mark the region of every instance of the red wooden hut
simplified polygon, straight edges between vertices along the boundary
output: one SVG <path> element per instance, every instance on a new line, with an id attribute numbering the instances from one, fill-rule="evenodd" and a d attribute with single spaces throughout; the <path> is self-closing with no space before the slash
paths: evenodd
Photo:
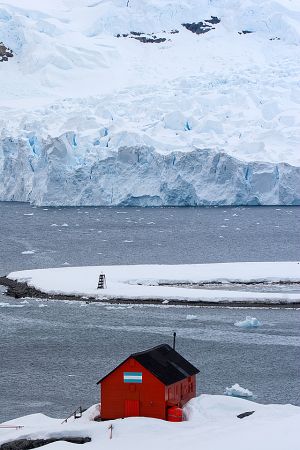
<path id="1" fill-rule="evenodd" d="M 100 414 L 102 420 L 139 416 L 171 420 L 172 412 L 178 412 L 175 407 L 181 408 L 185 403 L 196 395 L 196 375 L 200 371 L 167 344 L 163 344 L 145 351 L 132 354 L 124 361 L 97 383 L 101 385 L 101 394 L 100 398 L 101 408 Z"/>

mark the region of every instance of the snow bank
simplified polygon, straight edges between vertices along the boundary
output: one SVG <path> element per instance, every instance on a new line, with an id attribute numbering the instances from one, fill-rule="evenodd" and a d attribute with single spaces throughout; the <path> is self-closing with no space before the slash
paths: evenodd
<path id="1" fill-rule="evenodd" d="M 296 262 L 248 263 L 240 263 L 179 265 L 146 265 L 112 266 L 70 267 L 22 271 L 10 273 L 8 278 L 20 281 L 50 294 L 61 294 L 83 296 L 91 296 L 102 300 L 127 299 L 158 299 L 166 303 L 170 300 L 197 300 L 214 302 L 231 301 L 287 303 L 300 302 L 300 294 L 280 293 L 269 293 L 251 292 L 251 284 L 246 291 L 202 289 L 192 289 L 172 285 L 184 283 L 200 283 L 219 282 L 223 283 L 234 282 L 243 283 L 259 282 L 300 281 L 300 264 Z M 106 274 L 107 288 L 102 290 L 97 290 L 98 279 L 100 273 Z"/>
<path id="2" fill-rule="evenodd" d="M 0 439 L 0 445 L 5 442 L 26 437 L 41 438 L 64 436 L 88 436 L 92 438 L 91 442 L 82 447 L 90 450 L 107 449 L 119 450 L 121 448 L 125 450 L 142 448 L 146 450 L 162 450 L 168 447 L 177 450 L 198 448 L 200 444 L 207 450 L 215 450 L 219 448 L 223 450 L 240 450 L 242 445 L 243 450 L 263 450 L 267 449 L 278 450 L 285 448 L 289 450 L 298 450 L 299 446 L 298 433 L 298 425 L 300 418 L 300 408 L 292 405 L 261 405 L 244 399 L 215 395 L 202 395 L 191 400 L 185 407 L 185 416 L 189 419 L 182 423 L 172 423 L 155 419 L 139 418 L 132 418 L 101 423 L 90 421 L 84 416 L 80 419 L 68 421 L 68 423 L 61 424 L 62 419 L 58 420 L 49 418 L 42 415 L 33 415 L 6 422 L 25 426 L 20 430 L 1 430 Z M 79 446 L 59 442 L 51 444 L 51 449 L 58 450 L 65 448 L 77 448 Z M 254 410 L 254 414 L 241 420 L 236 415 Z M 108 427 L 113 424 L 113 438 L 109 439 L 110 432 Z"/>
<path id="3" fill-rule="evenodd" d="M 292 205 L 300 203 L 300 134 L 299 45 L 300 41 L 299 8 L 297 1 L 277 0 L 270 2 L 234 0 L 215 2 L 204 0 L 169 1 L 145 0 L 107 0 L 98 1 L 76 0 L 49 1 L 11 0 L 0 7 L 0 34 L 4 44 L 13 50 L 14 56 L 1 64 L 0 159 L 0 200 L 29 201 L 38 205 L 133 205 L 149 206 L 166 205 L 281 204 Z M 221 20 L 206 33 L 198 35 L 184 28 L 182 24 L 209 20 L 213 15 Z M 131 32 L 153 34 L 166 40 L 158 44 L 143 43 L 125 35 Z"/>
<path id="4" fill-rule="evenodd" d="M 239 397 L 252 397 L 253 395 L 253 393 L 249 390 L 242 387 L 238 384 L 237 383 L 235 384 L 229 388 L 230 387 L 226 387 L 224 394 L 228 396 Z"/>
<path id="5" fill-rule="evenodd" d="M 260 326 L 261 325 L 260 321 L 256 318 L 248 316 L 247 316 L 245 320 L 235 322 L 234 325 L 241 328 L 255 328 Z"/>

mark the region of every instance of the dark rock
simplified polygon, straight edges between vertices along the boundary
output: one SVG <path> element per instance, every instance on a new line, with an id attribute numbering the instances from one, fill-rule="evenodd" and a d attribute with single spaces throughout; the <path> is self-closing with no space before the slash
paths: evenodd
<path id="1" fill-rule="evenodd" d="M 0 446 L 0 450 L 29 450 L 41 447 L 49 444 L 54 442 L 63 441 L 76 444 L 84 444 L 92 441 L 90 437 L 67 437 L 63 438 L 59 437 L 60 438 L 38 439 L 21 439 L 5 443 Z"/>
<path id="2" fill-rule="evenodd" d="M 150 38 L 144 36 L 134 37 L 136 36 L 131 36 L 132 38 L 137 40 L 143 43 L 158 43 L 165 42 L 166 40 L 166 38 L 158 38 L 154 36 L 152 39 L 152 37 Z"/>
<path id="3" fill-rule="evenodd" d="M 252 415 L 255 411 L 250 411 L 242 413 L 238 415 L 237 414 L 237 418 L 240 418 L 241 419 L 248 416 Z"/>
<path id="4" fill-rule="evenodd" d="M 196 23 L 183 23 L 182 26 L 183 26 L 190 31 L 196 34 L 202 34 L 206 33 L 211 30 L 214 29 L 212 26 L 203 22 L 200 22 Z"/>
<path id="5" fill-rule="evenodd" d="M 4 45 L 3 42 L 0 42 L 0 62 L 7 61 L 8 61 L 8 58 L 10 58 L 14 56 L 13 51 Z"/>
<path id="6" fill-rule="evenodd" d="M 219 22 L 221 21 L 218 17 L 214 16 L 211 16 L 211 19 L 205 20 L 206 23 L 215 24 L 221 23 Z"/>
<path id="7" fill-rule="evenodd" d="M 253 33 L 253 31 L 247 30 L 242 30 L 242 32 L 238 32 L 238 34 L 241 34 L 239 35 L 244 34 L 249 34 Z"/>

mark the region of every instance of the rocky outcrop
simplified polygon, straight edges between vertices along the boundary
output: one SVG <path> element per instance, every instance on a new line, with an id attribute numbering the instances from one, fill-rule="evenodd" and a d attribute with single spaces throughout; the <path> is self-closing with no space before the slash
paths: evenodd
<path id="1" fill-rule="evenodd" d="M 58 437 L 60 438 L 38 439 L 21 439 L 5 443 L 0 446 L 0 450 L 29 450 L 34 449 L 56 442 L 63 441 L 76 444 L 83 444 L 91 442 L 91 438 L 87 437 Z"/>
<path id="2" fill-rule="evenodd" d="M 0 62 L 8 61 L 8 59 L 14 56 L 13 53 L 13 51 L 4 45 L 3 42 L 0 42 Z"/>

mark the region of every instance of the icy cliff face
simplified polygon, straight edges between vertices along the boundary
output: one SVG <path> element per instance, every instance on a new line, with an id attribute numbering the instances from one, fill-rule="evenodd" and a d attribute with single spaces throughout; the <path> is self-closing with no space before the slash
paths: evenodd
<path id="1" fill-rule="evenodd" d="M 5 139 L 2 145 L 2 150 L 5 156 L 0 184 L 0 199 L 28 201 L 38 205 L 96 205 L 155 206 L 167 205 L 180 206 L 245 204 L 244 205 L 300 204 L 300 169 L 283 163 L 276 164 L 240 161 L 224 153 L 217 153 L 206 149 L 202 150 L 198 149 L 185 153 L 177 151 L 164 155 L 157 152 L 151 147 L 141 146 L 121 147 L 115 152 L 101 158 L 88 158 L 83 161 L 76 161 L 74 154 L 74 134 L 68 133 L 54 139 L 50 138 L 39 143 L 37 153 L 33 156 L 28 141 Z"/>
<path id="2" fill-rule="evenodd" d="M 9 51 L 13 57 L 5 57 L 0 66 L 0 200 L 24 200 L 38 204 L 67 205 L 118 205 L 295 204 L 300 204 L 300 93 L 299 82 L 300 8 L 298 0 L 250 1 L 234 0 L 104 0 L 100 1 L 84 0 L 10 0 L 0 5 L 0 38 L 3 52 Z"/>

